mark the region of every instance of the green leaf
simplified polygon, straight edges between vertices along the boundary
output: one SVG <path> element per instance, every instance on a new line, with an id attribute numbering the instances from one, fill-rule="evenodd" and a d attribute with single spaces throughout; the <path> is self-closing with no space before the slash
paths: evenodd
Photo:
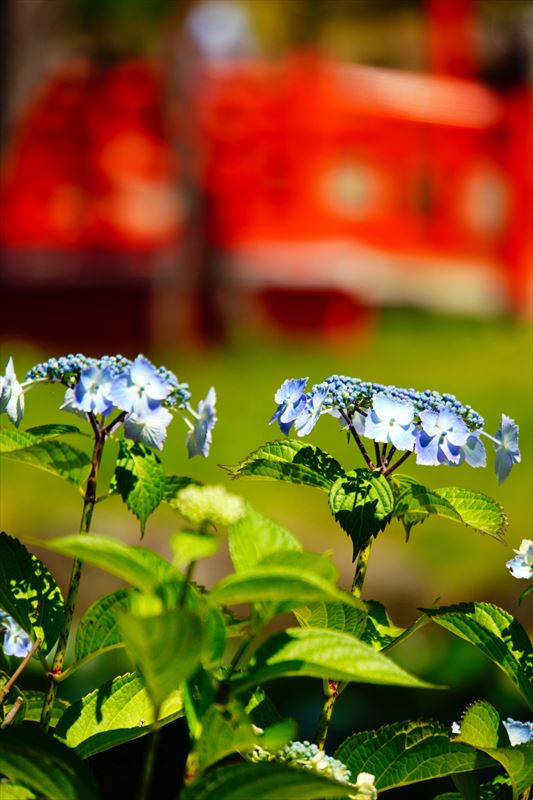
<path id="1" fill-rule="evenodd" d="M 500 719 L 498 712 L 487 702 L 481 701 L 472 705 L 464 714 L 460 725 L 461 733 L 455 737 L 456 741 L 464 742 L 479 749 L 500 763 L 507 772 L 511 781 L 513 793 L 513 800 L 517 800 L 519 794 L 529 788 L 533 783 L 533 742 L 513 747 L 509 746 L 497 747 L 501 738 L 499 729 Z"/>
<path id="2" fill-rule="evenodd" d="M 33 690 L 27 690 L 25 689 L 23 693 L 24 697 L 24 721 L 39 722 L 41 717 L 41 713 L 46 696 L 44 692 Z M 59 719 L 69 706 L 69 703 L 59 698 L 56 698 L 51 719 L 51 728 L 55 727 Z M 0 798 L 4 799 L 0 791 Z"/>
<path id="3" fill-rule="evenodd" d="M 248 503 L 245 516 L 235 523 L 228 527 L 229 545 L 230 554 L 236 573 L 253 567 L 266 556 L 275 552 L 302 551 L 302 545 L 289 531 L 253 509 Z"/>
<path id="4" fill-rule="evenodd" d="M 366 627 L 361 639 L 378 651 L 390 645 L 404 633 L 405 629 L 395 625 L 391 619 L 386 609 L 380 602 L 373 600 L 365 600 L 368 611 L 368 616 L 366 622 Z"/>
<path id="5" fill-rule="evenodd" d="M 144 591 L 150 592 L 156 590 L 161 583 L 175 576 L 175 571 L 167 561 L 152 550 L 137 546 L 128 545 L 118 540 L 92 533 L 90 536 L 77 534 L 64 537 L 38 541 L 38 545 L 67 556 L 79 558 L 85 562 L 96 566 Z"/>
<path id="6" fill-rule="evenodd" d="M 272 616 L 301 606 L 313 601 L 336 601 L 353 607 L 365 614 L 365 606 L 359 599 L 336 587 L 331 581 L 305 567 L 292 564 L 271 564 L 265 560 L 252 569 L 230 575 L 218 582 L 213 588 L 209 596 L 209 602 L 214 605 L 229 605 L 252 602 L 257 603 L 273 603 L 268 606 L 262 605 L 263 610 Z M 296 554 L 300 557 L 304 554 Z"/>
<path id="7" fill-rule="evenodd" d="M 224 655 L 226 642 L 226 628 L 224 618 L 221 612 L 217 608 L 212 608 L 205 616 L 200 613 L 204 626 L 204 639 L 201 658 L 202 663 L 206 670 L 212 670 L 218 667 L 222 661 Z"/>
<path id="8" fill-rule="evenodd" d="M 130 657 L 143 677 L 149 695 L 155 708 L 159 708 L 171 693 L 180 687 L 181 683 L 193 674 L 200 663 L 203 641 L 203 628 L 199 615 L 185 610 L 178 609 L 164 611 L 156 616 L 139 617 L 131 613 L 120 613 L 119 623 Z"/>
<path id="9" fill-rule="evenodd" d="M 211 771 L 189 785 L 183 793 L 181 800 L 256 800 L 331 800 L 347 800 L 350 793 L 350 787 L 303 769 L 298 769 L 275 763 L 258 764 L 240 763 Z"/>
<path id="10" fill-rule="evenodd" d="M 519 622 L 503 609 L 490 604 L 477 602 L 423 610 L 433 621 L 472 644 L 504 670 L 522 694 L 531 708 L 533 708 L 533 647 L 526 632 Z"/>
<path id="11" fill-rule="evenodd" d="M 122 642 L 117 616 L 120 611 L 127 611 L 129 606 L 131 590 L 120 589 L 100 598 L 91 605 L 84 614 L 77 627 L 75 645 L 75 659 L 79 661 L 104 648 Z"/>
<path id="12" fill-rule="evenodd" d="M 333 630 L 290 628 L 269 637 L 255 653 L 247 674 L 234 676 L 234 681 L 239 689 L 276 678 L 297 675 L 337 680 L 390 685 L 412 686 L 422 688 L 437 688 L 409 674 L 385 656 L 348 634 Z"/>
<path id="13" fill-rule="evenodd" d="M 227 468 L 233 479 L 244 477 L 258 479 L 277 480 L 317 487 L 329 491 L 336 479 L 343 474 L 343 470 L 337 461 L 328 454 L 316 447 L 304 442 L 294 439 L 286 439 L 265 444 L 236 466 Z"/>
<path id="14" fill-rule="evenodd" d="M 251 720 L 244 709 L 238 701 L 233 701 L 226 705 L 214 704 L 210 706 L 201 721 L 201 735 L 197 745 L 196 752 L 199 770 L 203 771 L 208 767 L 230 754 L 236 752 L 250 752 L 257 744 L 269 749 L 277 749 L 282 747 L 296 734 L 296 724 L 289 720 L 276 724 L 262 734 L 254 731 Z"/>
<path id="15" fill-rule="evenodd" d="M 0 730 L 0 772 L 12 780 L 16 781 L 33 790 L 41 797 L 47 800 L 97 800 L 98 793 L 91 773 L 75 753 L 62 743 L 38 730 L 10 726 Z"/>
<path id="16" fill-rule="evenodd" d="M 52 648 L 60 632 L 64 617 L 64 603 L 61 592 L 54 579 L 45 566 L 34 554 L 30 553 L 19 540 L 0 532 L 0 607 L 12 617 L 33 640 L 37 638 L 41 639 L 41 649 L 45 654 Z"/>
<path id="17" fill-rule="evenodd" d="M 163 471 L 160 460 L 154 452 L 143 445 L 125 440 L 121 440 L 114 474 L 110 490 L 118 492 L 130 511 L 139 519 L 141 527 L 141 537 L 144 536 L 145 525 L 149 516 L 158 506 L 163 499 L 167 488 Z"/>
<path id="18" fill-rule="evenodd" d="M 173 563 L 178 569 L 182 569 L 190 563 L 215 555 L 219 548 L 220 540 L 218 536 L 212 534 L 193 531 L 187 531 L 183 530 L 171 536 L 170 543 L 173 554 Z"/>
<path id="19" fill-rule="evenodd" d="M 326 602 L 322 601 L 315 601 L 295 610 L 295 615 L 300 625 L 307 628 L 325 628 L 347 633 L 360 638 L 365 626 L 367 615 L 365 611 L 343 602 L 337 601 Z"/>
<path id="20" fill-rule="evenodd" d="M 449 728 L 438 723 L 421 721 L 405 721 L 382 727 L 376 730 L 357 733 L 345 740 L 336 751 L 335 756 L 349 768 L 352 775 L 367 771 L 374 775 L 376 788 L 381 791 L 422 781 L 491 766 L 491 760 L 467 745 L 451 741 Z"/>
<path id="21" fill-rule="evenodd" d="M 447 487 L 431 490 L 407 476 L 396 476 L 397 497 L 393 513 L 403 522 L 408 536 L 413 525 L 425 521 L 430 514 L 461 523 L 481 533 L 487 534 L 501 541 L 507 526 L 507 518 L 501 506 L 491 498 L 481 493 L 460 487 Z"/>
<path id="22" fill-rule="evenodd" d="M 163 500 L 173 506 L 173 501 L 181 490 L 191 485 L 196 485 L 201 486 L 200 482 L 192 478 L 183 476 L 165 476 L 165 483 L 163 496 Z"/>
<path id="23" fill-rule="evenodd" d="M 8 781 L 8 779 L 0 777 L 0 796 L 1 800 L 38 800 L 36 794 L 32 791 L 19 783 Z"/>
<path id="24" fill-rule="evenodd" d="M 84 482 L 88 476 L 90 460 L 87 454 L 74 448 L 67 444 L 42 436 L 36 436 L 26 431 L 20 431 L 13 428 L 2 428 L 0 432 L 0 454 L 10 459 L 26 463 L 66 479 L 78 485 Z"/>
<path id="25" fill-rule="evenodd" d="M 48 424 L 30 427 L 25 431 L 35 437 L 38 437 L 41 441 L 67 434 L 79 434 L 84 436 L 88 436 L 88 434 L 82 432 L 77 426 L 66 424 L 56 423 L 58 424 Z"/>
<path id="26" fill-rule="evenodd" d="M 332 487 L 329 496 L 330 508 L 336 520 L 353 541 L 353 561 L 357 555 L 379 531 L 383 530 L 391 518 L 394 505 L 394 498 L 390 485 L 386 478 L 367 469 L 360 468 L 349 472 L 339 477 Z"/>
<path id="27" fill-rule="evenodd" d="M 55 735 L 71 748 L 75 749 L 82 759 L 145 735 L 150 732 L 154 719 L 153 705 L 143 680 L 138 674 L 129 673 L 112 679 L 71 705 L 60 719 Z M 179 691 L 173 691 L 162 705 L 159 717 L 159 725 L 164 725 L 183 715 L 183 704 Z"/>

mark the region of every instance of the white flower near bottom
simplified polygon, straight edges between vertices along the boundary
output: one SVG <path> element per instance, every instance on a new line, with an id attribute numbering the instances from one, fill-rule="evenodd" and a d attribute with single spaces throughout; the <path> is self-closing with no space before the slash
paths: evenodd
<path id="1" fill-rule="evenodd" d="M 514 577 L 520 579 L 529 579 L 533 578 L 533 540 L 523 539 L 518 550 L 513 550 L 517 555 L 506 563 L 506 566 Z"/>
<path id="2" fill-rule="evenodd" d="M 363 772 L 358 774 L 355 786 L 357 790 L 356 794 L 350 795 L 350 800 L 376 800 L 378 796 L 377 790 L 374 784 L 375 780 L 375 776 L 372 774 Z"/>

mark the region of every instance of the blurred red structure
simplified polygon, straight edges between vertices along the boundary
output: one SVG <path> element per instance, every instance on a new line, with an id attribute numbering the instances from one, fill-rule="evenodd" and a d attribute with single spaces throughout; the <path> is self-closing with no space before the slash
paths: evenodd
<path id="1" fill-rule="evenodd" d="M 530 313 L 531 281 L 531 92 L 524 86 L 502 96 L 466 78 L 433 76 L 333 63 L 305 51 L 277 64 L 237 61 L 202 66 L 193 106 L 185 110 L 195 138 L 187 143 L 194 153 L 196 189 L 206 210 L 201 233 L 223 261 L 219 291 L 258 297 L 276 323 L 295 328 L 302 322 L 289 299 L 308 293 L 301 314 L 326 331 L 362 313 L 362 306 L 405 303 L 470 312 L 508 310 Z M 165 77 L 157 65 L 141 59 L 104 68 L 77 59 L 51 78 L 27 111 L 5 156 L 1 239 L 5 250 L 3 281 L 7 284 L 56 272 L 60 279 L 93 272 L 107 282 L 116 272 L 123 281 L 136 275 L 147 279 L 177 268 L 175 255 L 188 235 L 177 154 L 164 127 Z M 443 60 L 434 41 L 434 58 Z M 171 259 L 152 258 L 165 251 Z"/>

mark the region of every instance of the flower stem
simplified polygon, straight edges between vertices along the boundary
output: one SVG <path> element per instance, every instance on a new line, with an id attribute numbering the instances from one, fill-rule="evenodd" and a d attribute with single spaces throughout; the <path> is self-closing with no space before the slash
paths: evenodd
<path id="1" fill-rule="evenodd" d="M 322 750 L 324 750 L 332 714 L 333 710 L 338 694 L 338 686 L 337 682 L 329 679 L 326 693 L 326 698 L 321 711 L 317 725 L 316 740 L 317 746 Z"/>
<path id="2" fill-rule="evenodd" d="M 372 462 L 362 442 L 360 437 L 355 428 L 350 417 L 346 415 L 341 412 L 341 416 L 347 424 L 348 428 L 354 439 L 367 465 L 372 471 L 377 470 L 375 466 Z"/>
<path id="3" fill-rule="evenodd" d="M 139 796 L 139 800 L 148 800 L 150 786 L 154 769 L 159 741 L 160 733 L 159 717 L 160 709 L 154 709 L 154 720 L 152 732 L 149 736 L 148 746 L 142 774 L 140 791 Z"/>
<path id="4" fill-rule="evenodd" d="M 53 663 L 49 676 L 49 688 L 42 709 L 40 725 L 44 731 L 48 731 L 58 688 L 57 677 L 61 674 L 63 666 L 77 598 L 83 565 L 82 561 L 77 558 L 73 561 L 67 597 L 65 603 L 65 613 L 63 625 L 60 633 Z M 87 480 L 79 533 L 89 534 L 96 497 L 97 480 L 104 446 L 107 434 L 103 426 L 99 426 L 94 415 L 89 413 L 89 420 L 94 432 L 94 445 L 89 476 Z"/>
<path id="5" fill-rule="evenodd" d="M 2 729 L 6 727 L 12 723 L 15 718 L 22 707 L 24 702 L 23 696 L 19 696 L 14 702 L 8 713 L 6 715 L 0 727 Z"/>
<path id="6" fill-rule="evenodd" d="M 361 596 L 371 550 L 371 543 L 369 543 L 359 554 L 352 584 L 351 593 L 356 597 L 360 598 Z"/>
<path id="7" fill-rule="evenodd" d="M 382 473 L 384 477 L 386 477 L 399 467 L 403 463 L 405 462 L 410 455 L 412 455 L 412 451 L 406 451 L 395 463 L 390 466 Z M 390 461 L 391 454 L 389 454 L 389 459 Z"/>

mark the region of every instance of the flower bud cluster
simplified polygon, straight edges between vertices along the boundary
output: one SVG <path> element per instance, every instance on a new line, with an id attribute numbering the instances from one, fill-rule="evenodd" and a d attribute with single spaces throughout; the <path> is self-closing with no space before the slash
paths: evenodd
<path id="1" fill-rule="evenodd" d="M 351 432 L 360 444 L 360 437 L 365 437 L 396 450 L 415 453 L 417 463 L 430 466 L 468 464 L 473 467 L 486 466 L 486 453 L 480 434 L 492 439 L 496 452 L 496 472 L 500 483 L 507 477 L 513 464 L 519 463 L 518 428 L 512 419 L 502 414 L 501 425 L 494 437 L 483 431 L 484 418 L 469 405 L 464 405 L 453 394 L 427 390 L 421 391 L 376 383 L 340 375 L 332 375 L 305 392 L 307 378 L 286 380 L 275 394 L 276 409 L 270 421 L 277 421 L 283 433 L 288 434 L 293 425 L 298 436 L 308 435 L 323 414 L 329 414 L 340 419 L 342 425 Z M 378 468 L 387 469 L 389 464 L 384 457 Z"/>

